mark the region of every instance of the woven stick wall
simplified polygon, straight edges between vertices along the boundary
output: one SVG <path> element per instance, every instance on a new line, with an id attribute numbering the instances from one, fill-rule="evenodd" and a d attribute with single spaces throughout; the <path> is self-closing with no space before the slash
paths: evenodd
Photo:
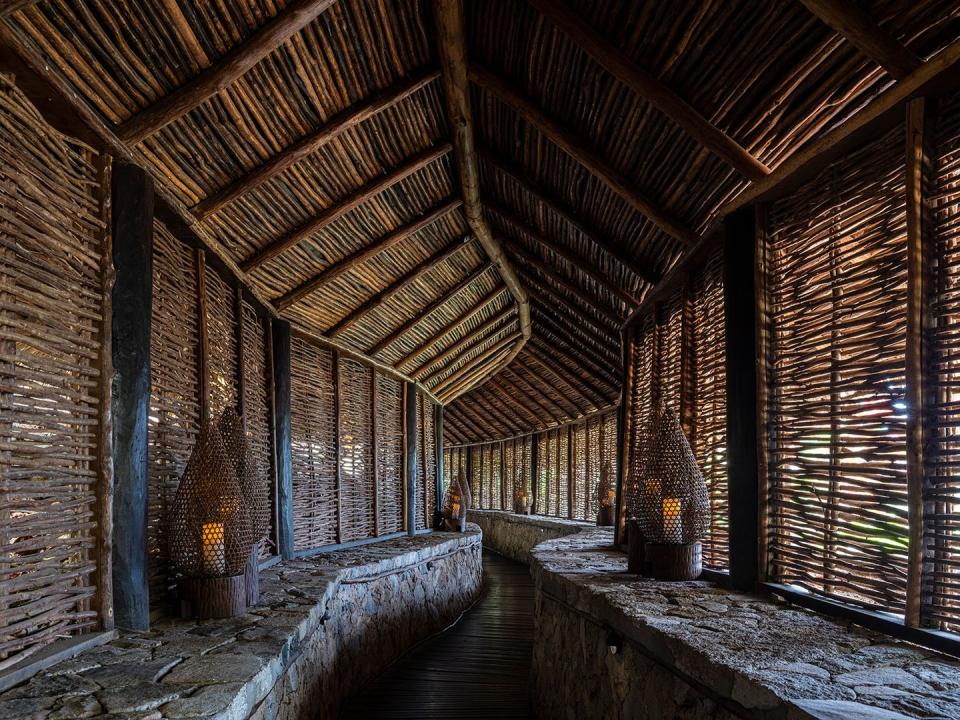
<path id="1" fill-rule="evenodd" d="M 3 440 L 0 468 L 4 482 L 0 491 L 0 670 L 24 659 L 55 640 L 98 626 L 102 619 L 96 601 L 95 572 L 108 560 L 96 552 L 98 494 L 108 488 L 106 470 L 98 465 L 100 429 L 104 420 L 98 398 L 104 378 L 101 324 L 104 311 L 106 234 L 98 198 L 101 188 L 94 156 L 86 148 L 51 130 L 6 76 L 0 76 L 0 205 L 4 224 L 0 237 L 0 423 Z"/>
<path id="2" fill-rule="evenodd" d="M 377 459 L 377 502 L 376 529 L 378 535 L 402 531 L 404 522 L 403 471 L 404 466 L 403 413 L 403 386 L 400 381 L 377 373 L 376 378 L 377 394 L 375 412 Z"/>
<path id="3" fill-rule="evenodd" d="M 435 406 L 423 392 L 418 390 L 416 395 L 417 399 L 417 463 L 418 475 L 417 498 L 417 528 L 421 529 L 433 526 L 435 509 L 437 505 L 436 491 L 437 481 Z"/>
<path id="4" fill-rule="evenodd" d="M 769 573 L 772 580 L 800 585 L 822 594 L 882 610 L 903 612 L 905 601 L 907 530 L 905 359 L 907 283 L 904 154 L 902 125 L 846 158 L 771 208 L 766 283 L 774 323 L 769 333 L 775 360 L 766 409 L 769 433 L 777 440 L 768 457 L 769 519 Z"/>
<path id="5" fill-rule="evenodd" d="M 236 407 L 238 372 L 237 323 L 235 293 L 214 268 L 205 265 L 206 318 L 209 351 L 208 356 L 210 399 L 210 418 L 217 419 L 228 407 Z"/>
<path id="6" fill-rule="evenodd" d="M 373 486 L 372 406 L 370 401 L 374 374 L 372 369 L 350 358 L 341 358 L 339 365 L 339 430 L 340 484 L 339 503 L 341 510 L 341 541 L 364 539 L 375 535 Z"/>

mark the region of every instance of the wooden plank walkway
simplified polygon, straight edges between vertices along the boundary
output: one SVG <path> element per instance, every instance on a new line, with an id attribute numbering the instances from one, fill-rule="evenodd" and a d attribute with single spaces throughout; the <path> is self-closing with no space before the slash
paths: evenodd
<path id="1" fill-rule="evenodd" d="M 509 720 L 530 718 L 528 685 L 532 646 L 533 590 L 528 568 L 524 565 L 484 551 L 484 587 L 480 600 L 455 626 L 418 646 L 399 660 L 382 676 L 346 703 L 342 720 L 403 719 Z"/>

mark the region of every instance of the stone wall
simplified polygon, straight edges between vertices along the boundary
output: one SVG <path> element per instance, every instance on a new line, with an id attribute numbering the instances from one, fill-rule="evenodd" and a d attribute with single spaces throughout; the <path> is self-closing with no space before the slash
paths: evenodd
<path id="1" fill-rule="evenodd" d="M 908 717 L 960 718 L 960 663 L 927 650 L 763 596 L 736 593 L 707 582 L 664 583 L 627 574 L 625 555 L 611 549 L 611 529 L 593 529 L 540 544 L 531 554 L 531 570 L 536 588 L 532 696 L 539 717 L 554 719 L 592 718 L 621 719 L 754 718 L 766 720 L 903 720 Z"/>
<path id="2" fill-rule="evenodd" d="M 534 547 L 547 540 L 551 540 L 594 527 L 592 523 L 581 521 L 533 515 L 529 516 L 504 511 L 490 510 L 469 510 L 468 515 L 469 521 L 479 526 L 483 534 L 483 546 L 503 556 L 526 564 L 530 564 L 530 552 Z"/>
<path id="3" fill-rule="evenodd" d="M 27 683 L 0 694 L 0 719 L 128 718 L 132 720 L 211 718 L 226 720 L 293 720 L 299 718 L 336 718 L 342 701 L 379 673 L 413 644 L 448 627 L 478 596 L 482 580 L 481 535 L 472 525 L 466 534 L 442 533 L 393 540 L 283 563 L 261 573 L 261 604 L 237 619 L 200 622 L 162 621 L 149 632 L 126 632 L 110 644 L 95 648 L 42 672 Z"/>

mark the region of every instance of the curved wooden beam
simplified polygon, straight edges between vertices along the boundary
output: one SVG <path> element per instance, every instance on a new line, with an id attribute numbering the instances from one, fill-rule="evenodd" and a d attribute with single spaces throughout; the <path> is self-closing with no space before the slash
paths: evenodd
<path id="1" fill-rule="evenodd" d="M 800 0 L 807 9 L 842 36 L 865 55 L 885 69 L 894 78 L 901 80 L 920 67 L 924 63 L 921 59 L 879 26 L 868 14 L 857 5 L 849 0 Z"/>
<path id="2" fill-rule="evenodd" d="M 558 0 L 527 0 L 574 43 L 609 73 L 675 122 L 691 136 L 711 152 L 725 161 L 750 180 L 760 179 L 771 171 L 729 136 L 712 124 L 683 99 L 661 83 L 658 79 L 636 64 L 624 53 L 606 41 L 593 29 Z"/>
<path id="3" fill-rule="evenodd" d="M 415 155 L 385 175 L 376 177 L 360 188 L 322 211 L 318 215 L 255 252 L 252 256 L 241 263 L 241 267 L 244 272 L 251 272 L 270 260 L 313 235 L 369 200 L 449 153 L 451 149 L 451 143 L 444 143 Z"/>
<path id="4" fill-rule="evenodd" d="M 115 133 L 126 143 L 136 144 L 189 112 L 230 85 L 333 5 L 334 0 L 302 0 L 289 6 L 217 61 L 185 84 L 118 126 Z"/>
<path id="5" fill-rule="evenodd" d="M 321 272 L 280 297 L 274 302 L 274 306 L 281 311 L 332 281 L 349 270 L 392 247 L 460 207 L 461 203 L 460 199 L 450 199 L 429 210 L 412 222 L 408 223 L 324 268 Z"/>
<path id="6" fill-rule="evenodd" d="M 376 115 L 398 104 L 423 88 L 439 77 L 439 70 L 432 69 L 413 76 L 331 117 L 320 129 L 302 138 L 233 180 L 228 184 L 205 198 L 192 208 L 193 213 L 199 220 L 204 220 L 241 196 L 277 176 L 296 163 L 304 159 L 344 133 Z"/>
<path id="7" fill-rule="evenodd" d="M 561 124 L 548 116 L 524 95 L 498 76 L 486 69 L 474 64 L 470 66 L 469 76 L 471 81 L 494 94 L 502 101 L 511 107 L 539 132 L 640 213 L 649 219 L 662 230 L 685 245 L 693 245 L 697 240 L 697 235 L 682 222 L 633 189 L 632 185 Z"/>
<path id="8" fill-rule="evenodd" d="M 433 10 L 436 26 L 437 44 L 446 104 L 447 120 L 453 134 L 456 161 L 461 190 L 464 198 L 467 221 L 488 256 L 498 266 L 502 279 L 517 303 L 520 325 L 521 339 L 511 351 L 510 358 L 514 358 L 531 336 L 531 325 L 529 301 L 517 275 L 499 243 L 492 235 L 485 221 L 480 203 L 479 179 L 473 129 L 468 72 L 466 32 L 461 0 L 433 0 Z"/>

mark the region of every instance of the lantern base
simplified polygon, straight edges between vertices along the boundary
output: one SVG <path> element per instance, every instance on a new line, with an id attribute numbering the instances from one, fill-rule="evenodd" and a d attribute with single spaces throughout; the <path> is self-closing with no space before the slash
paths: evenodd
<path id="1" fill-rule="evenodd" d="M 698 578 L 702 571 L 702 544 L 698 541 L 684 544 L 662 544 L 646 543 L 646 550 L 647 556 L 652 566 L 652 574 L 654 579 L 671 581 L 694 580 Z"/>
<path id="2" fill-rule="evenodd" d="M 245 613 L 247 606 L 247 586 L 245 574 L 227 577 L 195 578 L 184 578 L 180 582 L 181 615 L 186 618 L 206 619 L 235 617 Z"/>
<path id="3" fill-rule="evenodd" d="M 597 514 L 596 525 L 599 527 L 612 527 L 615 523 L 615 508 L 612 506 L 601 506 Z"/>

